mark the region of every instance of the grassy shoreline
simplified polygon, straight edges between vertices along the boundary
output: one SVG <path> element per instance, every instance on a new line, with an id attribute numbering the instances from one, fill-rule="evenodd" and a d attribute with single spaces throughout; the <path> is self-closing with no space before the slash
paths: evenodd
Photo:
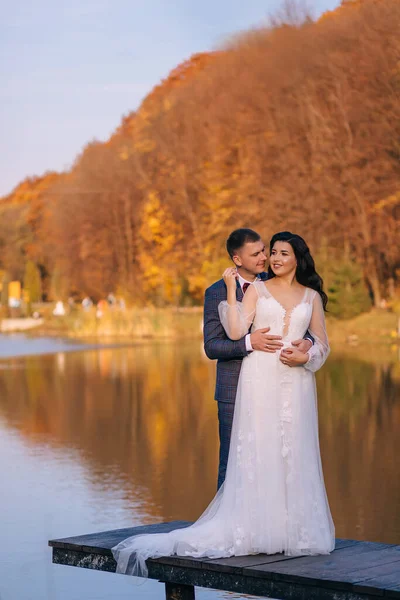
<path id="1" fill-rule="evenodd" d="M 55 317 L 51 313 L 44 318 L 44 323 L 34 331 L 38 333 L 49 335 L 64 335 L 71 338 L 97 337 L 103 339 L 116 338 L 136 340 L 151 339 L 179 339 L 200 338 L 202 335 L 203 311 L 201 306 L 191 308 L 133 308 L 122 311 L 118 310 L 109 310 L 100 317 L 96 316 L 96 310 L 92 309 L 88 311 L 76 310 L 69 314 L 62 317 Z"/>
<path id="2" fill-rule="evenodd" d="M 101 339 L 116 338 L 135 340 L 152 339 L 156 340 L 177 339 L 197 339 L 202 337 L 203 312 L 202 307 L 193 307 L 189 308 L 134 308 L 123 311 L 108 311 L 98 318 L 94 309 L 89 311 L 77 310 L 68 315 L 61 317 L 54 317 L 49 310 L 44 316 L 44 323 L 34 330 L 35 333 L 58 336 L 63 335 L 70 338 L 96 337 Z M 397 332 L 399 317 L 394 313 L 383 310 L 374 309 L 349 320 L 340 320 L 327 316 L 327 327 L 330 340 L 333 346 L 345 343 L 351 346 L 363 344 L 394 346 L 400 343 Z"/>
<path id="3" fill-rule="evenodd" d="M 332 344 L 341 343 L 345 342 L 351 345 L 359 343 L 377 345 L 396 345 L 400 343 L 398 335 L 398 324 L 399 318 L 395 313 L 385 310 L 374 309 L 349 320 L 340 320 L 328 317 L 327 322 L 327 326 L 329 338 Z"/>

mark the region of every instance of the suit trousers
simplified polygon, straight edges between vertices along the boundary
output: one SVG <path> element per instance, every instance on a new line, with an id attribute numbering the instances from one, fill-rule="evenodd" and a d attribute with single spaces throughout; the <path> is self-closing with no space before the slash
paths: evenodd
<path id="1" fill-rule="evenodd" d="M 225 479 L 228 461 L 230 443 L 235 403 L 218 402 L 219 437 L 220 442 L 219 457 L 218 482 L 218 489 L 220 488 Z"/>

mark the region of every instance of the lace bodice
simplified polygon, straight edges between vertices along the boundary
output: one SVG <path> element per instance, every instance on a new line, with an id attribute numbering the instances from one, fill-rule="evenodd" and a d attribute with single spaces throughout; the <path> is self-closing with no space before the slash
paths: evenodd
<path id="1" fill-rule="evenodd" d="M 308 329 L 314 339 L 314 343 L 309 352 L 309 360 L 304 367 L 315 372 L 325 361 L 329 353 L 329 345 L 326 331 L 324 313 L 321 299 L 318 293 L 313 289 L 306 287 L 301 301 L 285 308 L 270 292 L 264 281 L 256 281 L 247 291 L 242 303 L 238 302 L 234 305 L 230 305 L 225 301 L 220 303 L 219 308 L 220 318 L 228 336 L 232 339 L 239 339 L 247 333 L 251 326 L 251 331 L 263 328 L 270 327 L 270 334 L 282 336 L 285 347 L 290 346 L 292 341 L 303 338 Z"/>
<path id="2" fill-rule="evenodd" d="M 284 308 L 280 302 L 274 298 L 267 288 L 264 282 L 255 282 L 254 286 L 258 294 L 258 298 L 252 327 L 252 331 L 262 328 L 271 327 L 270 333 L 274 335 L 281 335 L 286 340 L 302 339 L 307 331 L 310 324 L 312 312 L 312 304 L 316 292 L 306 287 L 302 300 L 289 309 Z"/>

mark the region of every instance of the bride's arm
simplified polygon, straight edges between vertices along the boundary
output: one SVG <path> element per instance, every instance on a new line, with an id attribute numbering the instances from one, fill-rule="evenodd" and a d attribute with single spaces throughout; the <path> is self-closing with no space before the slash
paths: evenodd
<path id="1" fill-rule="evenodd" d="M 248 331 L 254 319 L 255 313 L 255 309 L 258 298 L 258 294 L 254 285 L 250 285 L 244 297 L 242 302 L 238 302 L 236 298 L 236 280 L 235 282 L 235 288 L 228 288 L 228 300 L 220 303 L 218 309 L 221 322 L 229 338 L 233 340 L 237 340 L 243 337 Z"/>
<path id="2" fill-rule="evenodd" d="M 316 292 L 313 302 L 313 310 L 309 330 L 310 333 L 314 339 L 314 343 L 308 352 L 309 358 L 308 362 L 304 364 L 304 367 L 309 370 L 314 372 L 323 366 L 330 352 L 329 342 L 326 330 L 325 318 L 321 296 Z"/>

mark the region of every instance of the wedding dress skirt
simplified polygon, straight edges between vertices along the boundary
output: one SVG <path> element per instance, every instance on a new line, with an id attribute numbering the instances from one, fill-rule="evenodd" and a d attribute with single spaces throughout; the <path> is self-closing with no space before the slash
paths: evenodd
<path id="1" fill-rule="evenodd" d="M 244 358 L 238 385 L 226 478 L 225 482 L 201 517 L 191 526 L 166 533 L 137 535 L 125 540 L 112 549 L 117 563 L 117 572 L 143 576 L 147 575 L 146 558 L 175 555 L 216 558 L 262 553 L 284 553 L 292 556 L 330 553 L 335 547 L 334 528 L 325 491 L 319 448 L 315 377 L 313 372 L 323 363 L 329 350 L 321 328 L 311 332 L 315 339 L 308 366 L 291 368 L 282 364 L 279 359 L 279 352 L 274 354 L 256 351 Z M 245 309 L 239 305 L 234 309 L 225 303 L 220 304 L 221 320 L 229 335 L 232 335 L 232 317 L 236 322 L 235 337 L 248 331 L 249 323 L 254 318 L 253 329 L 270 326 L 273 334 L 283 335 L 285 346 L 305 335 L 315 309 L 314 324 L 321 320 L 320 297 L 307 288 L 303 301 L 293 308 L 290 314 L 269 294 L 263 282 L 258 282 L 256 308 L 245 315 Z"/>

